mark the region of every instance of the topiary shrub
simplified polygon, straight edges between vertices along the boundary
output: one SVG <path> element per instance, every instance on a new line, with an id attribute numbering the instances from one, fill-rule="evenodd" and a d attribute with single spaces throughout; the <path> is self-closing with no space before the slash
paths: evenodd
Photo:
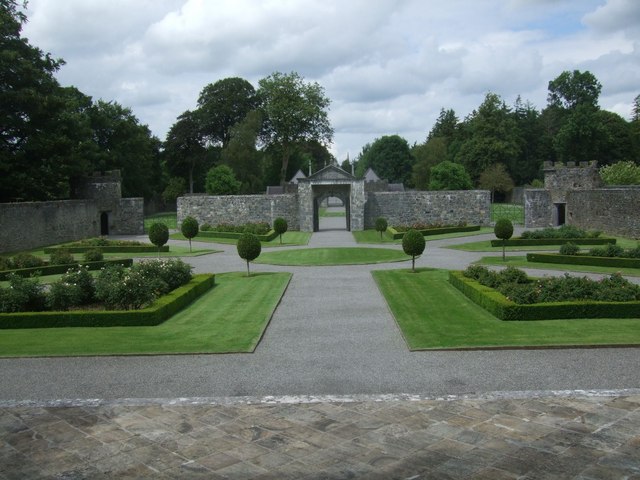
<path id="1" fill-rule="evenodd" d="M 97 249 L 89 249 L 91 250 L 87 250 L 84 254 L 84 261 L 87 262 L 91 262 L 102 261 L 104 260 L 104 256 L 101 250 Z"/>
<path id="2" fill-rule="evenodd" d="M 250 272 L 249 263 L 259 256 L 261 252 L 261 245 L 259 240 L 254 234 L 248 233 L 244 233 L 239 238 L 237 242 L 237 247 L 238 255 L 247 262 L 247 276 L 250 276 Z"/>
<path id="3" fill-rule="evenodd" d="M 78 286 L 80 289 L 80 294 L 79 305 L 92 303 L 95 299 L 95 284 L 93 276 L 89 272 L 88 268 L 84 265 L 69 269 L 61 278 L 61 281 L 70 284 Z"/>
<path id="4" fill-rule="evenodd" d="M 192 252 L 192 245 L 191 240 L 198 235 L 199 231 L 199 225 L 196 219 L 188 215 L 183 221 L 181 225 L 181 232 L 183 236 L 189 240 L 189 244 L 190 252 Z"/>
<path id="5" fill-rule="evenodd" d="M 30 254 L 23 253 L 19 253 L 12 258 L 12 262 L 15 269 L 30 268 L 36 267 L 43 266 L 45 262 L 40 258 Z"/>
<path id="6" fill-rule="evenodd" d="M 387 218 L 379 217 L 375 220 L 375 227 L 376 231 L 380 232 L 380 238 L 382 241 L 382 236 L 385 231 L 386 231 L 388 227 L 388 223 L 386 219 Z"/>
<path id="7" fill-rule="evenodd" d="M 70 254 L 67 250 L 63 249 L 57 249 L 55 252 L 50 254 L 50 265 L 61 265 L 72 264 L 76 262 L 72 254 Z"/>
<path id="8" fill-rule="evenodd" d="M 513 225 L 510 220 L 505 218 L 500 218 L 496 223 L 494 227 L 494 233 L 497 238 L 503 241 L 503 245 L 502 257 L 504 262 L 506 260 L 505 249 L 506 245 L 506 241 L 512 237 L 513 233 Z"/>
<path id="9" fill-rule="evenodd" d="M 9 277 L 9 288 L 0 288 L 0 312 L 5 313 L 35 311 L 41 311 L 45 310 L 46 299 L 44 291 L 37 277 L 25 278 L 12 273 Z"/>
<path id="10" fill-rule="evenodd" d="M 580 252 L 580 247 L 577 245 L 573 243 L 570 242 L 565 244 L 560 247 L 559 252 L 562 255 L 576 255 Z"/>
<path id="11" fill-rule="evenodd" d="M 169 236 L 169 229 L 165 224 L 156 222 L 152 224 L 149 230 L 149 238 L 151 242 L 158 247 L 158 258 L 160 255 L 160 248 L 168 242 Z"/>
<path id="12" fill-rule="evenodd" d="M 14 269 L 14 265 L 12 260 L 8 257 L 0 257 L 0 271 L 6 270 L 10 270 Z"/>
<path id="13" fill-rule="evenodd" d="M 274 220 L 273 225 L 273 230 L 279 235 L 280 239 L 280 244 L 282 244 L 282 234 L 284 234 L 288 229 L 288 225 L 287 221 L 283 218 L 279 217 Z"/>
<path id="14" fill-rule="evenodd" d="M 415 258 L 423 253 L 425 249 L 426 245 L 425 239 L 421 233 L 416 230 L 412 229 L 404 234 L 402 242 L 403 251 L 408 255 L 412 256 L 412 272 L 416 273 L 415 272 Z"/>

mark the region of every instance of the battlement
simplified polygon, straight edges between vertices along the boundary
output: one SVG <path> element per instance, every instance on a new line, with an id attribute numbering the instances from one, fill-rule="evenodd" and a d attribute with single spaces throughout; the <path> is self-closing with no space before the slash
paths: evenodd
<path id="1" fill-rule="evenodd" d="M 543 168 L 546 174 L 547 171 L 574 169 L 577 168 L 584 169 L 589 168 L 593 168 L 597 170 L 597 162 L 595 161 L 588 162 L 584 161 L 577 164 L 574 162 L 568 162 L 566 163 L 560 162 L 544 161 Z"/>

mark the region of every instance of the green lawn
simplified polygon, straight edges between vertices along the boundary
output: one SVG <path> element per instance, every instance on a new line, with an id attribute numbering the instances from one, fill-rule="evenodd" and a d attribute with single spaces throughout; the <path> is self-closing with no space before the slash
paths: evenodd
<path id="1" fill-rule="evenodd" d="M 448 283 L 446 270 L 423 269 L 414 275 L 408 270 L 374 271 L 373 276 L 397 322 L 408 345 L 411 350 L 440 349 L 572 346 L 607 345 L 640 345 L 640 319 L 605 319 L 522 321 L 501 321 L 468 299 L 460 292 Z"/>
<path id="2" fill-rule="evenodd" d="M 307 245 L 311 236 L 311 232 L 287 231 L 282 236 L 282 244 L 280 244 L 279 236 L 268 242 L 261 242 L 262 247 L 298 246 L 302 246 Z M 198 236 L 191 240 L 194 242 L 213 243 L 222 244 L 230 244 L 234 245 L 237 243 L 237 239 L 222 238 L 209 238 Z M 188 240 L 180 233 L 170 234 L 170 238 L 176 240 Z M 175 247 L 171 246 L 172 250 Z"/>
<path id="3" fill-rule="evenodd" d="M 327 207 L 323 207 L 319 208 L 319 217 L 345 217 L 347 213 L 343 210 L 344 211 L 327 211 Z"/>
<path id="4" fill-rule="evenodd" d="M 279 265 L 304 266 L 320 266 L 343 265 L 370 264 L 406 261 L 412 259 L 401 251 L 388 249 L 355 247 L 353 248 L 318 248 L 274 251 L 263 253 L 253 262 L 257 263 Z"/>
<path id="5" fill-rule="evenodd" d="M 144 222 L 144 229 L 147 233 L 150 227 L 154 223 L 164 223 L 170 229 L 177 229 L 177 216 L 176 212 L 164 212 L 155 214 L 145 217 Z"/>
<path id="6" fill-rule="evenodd" d="M 242 273 L 216 274 L 216 286 L 188 307 L 160 325 L 151 327 L 67 328 L 0 330 L 0 356 L 54 356 L 201 353 L 253 352 L 261 338 L 291 278 L 290 273 L 260 273 L 247 277 Z"/>
<path id="7" fill-rule="evenodd" d="M 606 267 L 583 265 L 561 264 L 534 262 L 528 262 L 525 256 L 506 256 L 506 262 L 500 257 L 492 256 L 482 257 L 476 264 L 503 266 L 509 265 L 522 268 L 567 271 L 610 274 L 617 273 L 622 273 L 623 275 L 640 276 L 640 269 L 611 267 Z"/>
<path id="8" fill-rule="evenodd" d="M 383 233 L 382 240 L 381 240 L 379 232 L 373 229 L 358 231 L 351 231 L 357 243 L 368 244 L 402 244 L 402 239 L 394 240 L 387 233 Z M 492 233 L 494 229 L 486 227 L 482 227 L 479 231 L 467 232 L 461 232 L 426 236 L 424 237 L 427 242 L 432 241 L 450 238 L 456 238 L 483 234 Z"/>
<path id="9" fill-rule="evenodd" d="M 492 247 L 490 239 L 483 241 L 472 242 L 456 245 L 452 245 L 445 248 L 474 252 L 495 252 L 502 251 L 502 247 Z M 560 245 L 547 245 L 545 246 L 520 246 L 506 247 L 506 251 L 559 251 Z M 638 240 L 636 240 L 620 237 L 612 237 L 617 239 L 617 245 L 627 249 L 636 247 L 638 244 Z M 587 250 L 595 246 L 581 246 L 581 250 Z M 493 229 L 488 232 L 483 233 L 492 233 Z"/>

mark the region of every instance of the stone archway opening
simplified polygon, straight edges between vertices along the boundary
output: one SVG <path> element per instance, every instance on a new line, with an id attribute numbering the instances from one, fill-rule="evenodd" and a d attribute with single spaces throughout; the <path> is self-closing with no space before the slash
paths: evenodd
<path id="1" fill-rule="evenodd" d="M 312 185 L 313 197 L 313 231 L 316 232 L 323 230 L 351 230 L 351 184 L 335 184 L 331 185 Z M 328 208 L 324 211 L 339 211 L 344 215 L 338 216 L 321 216 L 320 213 L 324 208 Z M 338 201 L 340 205 L 338 208 L 328 205 L 335 205 Z"/>

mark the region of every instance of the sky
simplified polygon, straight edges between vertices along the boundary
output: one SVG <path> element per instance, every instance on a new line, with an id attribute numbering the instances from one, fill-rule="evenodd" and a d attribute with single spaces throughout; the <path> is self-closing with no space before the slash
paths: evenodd
<path id="1" fill-rule="evenodd" d="M 309 82 L 319 82 L 331 102 L 329 117 L 335 132 L 331 151 L 339 161 L 357 156 L 363 146 L 382 136 L 398 134 L 411 144 L 424 142 L 442 108 L 453 109 L 461 120 L 479 106 L 488 92 L 498 93 L 509 106 L 518 96 L 542 110 L 546 105 L 548 83 L 565 70 L 591 71 L 603 86 L 600 106 L 630 119 L 633 100 L 640 92 L 640 0 L 122 0 L 28 0 L 28 22 L 22 33 L 32 44 L 67 62 L 56 75 L 63 87 L 73 85 L 96 100 L 116 101 L 127 107 L 162 140 L 180 113 L 196 108 L 199 92 L 208 84 L 227 77 L 242 77 L 258 88 L 258 81 L 274 72 L 297 72 Z"/>

